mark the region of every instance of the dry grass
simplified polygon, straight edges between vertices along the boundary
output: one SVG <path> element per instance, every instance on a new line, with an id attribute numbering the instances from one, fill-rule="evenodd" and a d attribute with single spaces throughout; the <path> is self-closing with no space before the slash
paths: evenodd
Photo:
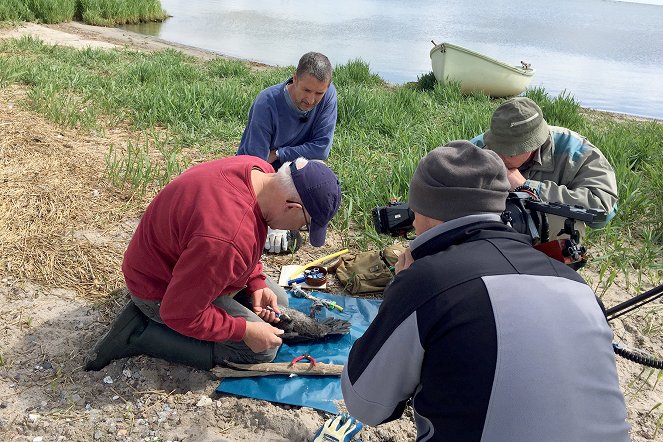
<path id="1" fill-rule="evenodd" d="M 120 129 L 110 131 L 104 136 L 89 135 L 57 127 L 36 114 L 22 109 L 18 102 L 25 99 L 25 92 L 19 88 L 8 88 L 0 91 L 3 120 L 0 124 L 0 182 L 2 198 L 0 202 L 0 254 L 3 268 L 17 277 L 50 287 L 72 289 L 78 294 L 92 299 L 105 298 L 110 290 L 122 284 L 120 265 L 124 249 L 142 209 L 150 196 L 137 197 L 110 187 L 106 177 L 104 155 L 110 145 L 122 146 L 135 135 Z"/>
<path id="2" fill-rule="evenodd" d="M 143 211 L 158 189 L 153 187 L 141 196 L 112 186 L 106 171 L 105 156 L 110 146 L 122 151 L 129 141 L 140 140 L 140 135 L 125 128 L 107 128 L 102 136 L 61 127 L 26 109 L 26 91 L 18 86 L 0 90 L 0 112 L 3 116 L 0 126 L 0 274 L 6 272 L 21 281 L 27 281 L 47 287 L 69 289 L 85 299 L 107 301 L 112 290 L 124 284 L 121 269 L 122 255 Z M 338 234 L 330 232 L 327 246 L 319 250 L 305 245 L 297 255 L 297 259 L 307 262 L 343 248 Z M 293 255 L 266 257 L 264 264 L 266 273 L 277 276 L 281 265 L 293 264 Z M 182 152 L 192 164 L 213 158 L 194 158 L 194 152 Z"/>

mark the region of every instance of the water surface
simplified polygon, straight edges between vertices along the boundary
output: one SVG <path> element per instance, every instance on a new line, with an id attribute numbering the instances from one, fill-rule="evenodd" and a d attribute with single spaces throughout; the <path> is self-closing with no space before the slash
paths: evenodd
<path id="1" fill-rule="evenodd" d="M 593 0 L 560 0 L 553 2 L 538 0 L 408 0 L 319 0 L 311 3 L 291 0 L 192 0 L 186 1 L 160 0 L 164 8 L 172 17 L 163 23 L 134 26 L 129 29 L 157 36 L 166 40 L 214 51 L 225 55 L 281 66 L 295 65 L 302 53 L 312 50 L 324 52 L 335 65 L 359 58 L 369 63 L 371 70 L 393 84 L 415 81 L 418 76 L 431 71 L 429 52 L 432 47 L 431 40 L 452 42 L 513 65 L 528 62 L 537 70 L 531 86 L 542 85 L 553 96 L 568 90 L 583 106 L 609 111 L 663 118 L 663 0 L 621 1 Z"/>

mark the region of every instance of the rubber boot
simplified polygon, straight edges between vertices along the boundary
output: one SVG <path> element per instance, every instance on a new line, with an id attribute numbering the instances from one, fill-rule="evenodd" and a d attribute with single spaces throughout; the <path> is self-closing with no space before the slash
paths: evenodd
<path id="1" fill-rule="evenodd" d="M 179 363 L 203 370 L 209 370 L 215 366 L 214 357 L 214 343 L 209 341 L 205 341 L 185 336 L 171 329 L 165 325 L 148 319 L 148 325 L 142 332 L 133 336 L 129 339 L 131 347 L 138 349 L 144 354 L 171 362 Z"/>
<path id="2" fill-rule="evenodd" d="M 111 325 L 110 329 L 98 342 L 86 358 L 85 369 L 97 371 L 105 367 L 113 360 L 143 354 L 173 362 L 187 365 L 204 370 L 208 370 L 214 367 L 214 343 L 195 339 L 180 334 L 165 325 L 151 320 L 145 316 L 133 302 L 130 300 Z"/>
<path id="3" fill-rule="evenodd" d="M 138 349 L 132 347 L 129 343 L 130 338 L 143 332 L 147 326 L 149 320 L 132 301 L 129 301 L 117 317 L 112 323 L 108 332 L 103 335 L 90 352 L 86 355 L 85 362 L 85 370 L 92 370 L 97 371 L 103 368 L 113 360 L 136 355 L 140 353 Z"/>

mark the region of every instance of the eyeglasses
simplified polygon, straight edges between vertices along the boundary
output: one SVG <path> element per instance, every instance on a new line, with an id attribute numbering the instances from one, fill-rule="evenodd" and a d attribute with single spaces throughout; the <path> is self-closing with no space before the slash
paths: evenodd
<path id="1" fill-rule="evenodd" d="M 305 231 L 309 231 L 310 229 L 310 222 L 307 218 L 306 213 L 304 208 L 303 203 L 290 200 L 286 200 L 287 204 L 288 203 L 298 204 L 302 209 L 302 213 L 304 218 L 305 224 L 305 226 L 301 227 L 300 230 Z"/>

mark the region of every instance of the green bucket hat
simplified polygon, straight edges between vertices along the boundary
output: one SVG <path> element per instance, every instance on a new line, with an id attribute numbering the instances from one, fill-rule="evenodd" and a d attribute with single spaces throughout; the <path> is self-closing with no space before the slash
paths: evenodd
<path id="1" fill-rule="evenodd" d="M 539 106 L 529 98 L 523 97 L 515 97 L 505 102 L 494 111 L 491 122 L 491 128 L 484 135 L 485 147 L 501 155 L 513 156 L 534 151 L 546 142 L 549 136 L 549 129 Z"/>

